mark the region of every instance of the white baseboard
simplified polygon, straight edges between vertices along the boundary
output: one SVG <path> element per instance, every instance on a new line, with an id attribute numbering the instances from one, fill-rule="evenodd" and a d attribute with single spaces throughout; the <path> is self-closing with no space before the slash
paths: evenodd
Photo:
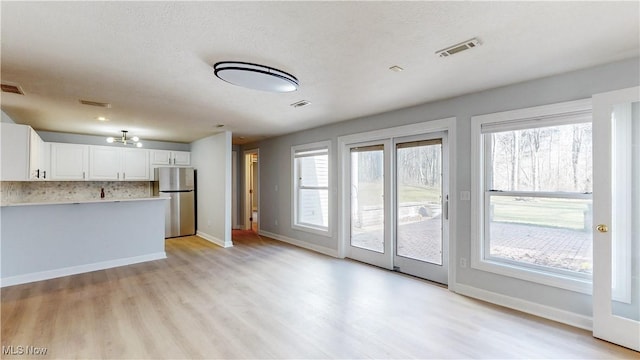
<path id="1" fill-rule="evenodd" d="M 200 231 L 196 231 L 196 236 L 198 236 L 208 241 L 221 247 L 226 248 L 233 247 L 233 245 L 232 241 L 225 241 L 216 237 Z"/>
<path id="2" fill-rule="evenodd" d="M 145 255 L 107 261 L 63 268 L 21 275 L 13 276 L 1 279 L 0 287 L 3 287 L 22 284 L 61 277 L 111 268 L 134 264 L 144 262 L 162 259 L 166 259 L 166 253 L 164 251 Z"/>
<path id="3" fill-rule="evenodd" d="M 299 240 L 291 238 L 281 235 L 261 230 L 259 230 L 259 235 L 261 235 L 281 241 L 303 248 L 324 254 L 333 257 L 338 257 L 338 253 L 337 250 Z"/>
<path id="4" fill-rule="evenodd" d="M 502 306 L 520 311 L 537 316 L 569 325 L 586 330 L 592 331 L 593 322 L 591 317 L 571 312 L 540 304 L 521 299 L 508 296 L 463 284 L 457 283 L 455 287 L 455 292 L 459 294 L 485 301 Z"/>

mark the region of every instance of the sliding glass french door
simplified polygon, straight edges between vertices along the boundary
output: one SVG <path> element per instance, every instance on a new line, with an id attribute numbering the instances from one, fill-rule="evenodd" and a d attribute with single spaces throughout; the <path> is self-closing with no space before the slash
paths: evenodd
<path id="1" fill-rule="evenodd" d="M 395 212 L 395 239 L 394 266 L 399 271 L 440 283 L 446 284 L 448 280 L 448 202 L 447 139 L 445 133 L 435 133 L 428 136 L 418 136 L 401 138 L 394 141 L 395 149 Z"/>
<path id="2" fill-rule="evenodd" d="M 349 257 L 354 259 L 385 268 L 393 269 L 392 261 L 389 225 L 389 197 L 384 195 L 389 193 L 389 141 L 380 142 L 353 144 L 348 148 L 349 178 L 350 210 Z"/>
<path id="3" fill-rule="evenodd" d="M 345 163 L 343 185 L 349 188 L 348 195 L 348 241 L 346 256 L 353 259 L 388 269 L 392 269 L 444 284 L 448 282 L 448 173 L 447 139 L 445 131 L 414 136 L 395 137 L 379 141 L 348 144 L 344 150 L 343 159 Z"/>
<path id="4" fill-rule="evenodd" d="M 618 91 L 595 95 L 593 99 L 593 179 L 593 219 L 595 229 L 593 243 L 593 333 L 596 337 L 640 351 L 640 88 L 636 87 Z"/>

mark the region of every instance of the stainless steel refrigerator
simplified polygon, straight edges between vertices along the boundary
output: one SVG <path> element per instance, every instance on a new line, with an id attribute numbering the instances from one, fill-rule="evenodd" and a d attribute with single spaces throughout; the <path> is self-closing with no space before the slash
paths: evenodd
<path id="1" fill-rule="evenodd" d="M 195 187 L 194 168 L 161 167 L 155 169 L 155 179 L 153 189 L 154 196 L 166 197 L 170 198 L 166 206 L 165 234 L 165 238 L 177 237 L 195 234 Z"/>

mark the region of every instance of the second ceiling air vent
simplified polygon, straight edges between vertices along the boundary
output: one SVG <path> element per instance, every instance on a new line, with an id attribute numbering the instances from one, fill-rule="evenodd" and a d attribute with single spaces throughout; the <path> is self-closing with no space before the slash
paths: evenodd
<path id="1" fill-rule="evenodd" d="M 472 39 L 456 44 L 436 52 L 440 57 L 447 57 L 458 53 L 481 45 L 480 41 L 476 38 L 472 38 Z"/>
<path id="2" fill-rule="evenodd" d="M 289 105 L 295 108 L 303 107 L 311 104 L 311 102 L 306 100 L 302 100 L 291 104 Z"/>
<path id="3" fill-rule="evenodd" d="M 24 95 L 24 93 L 20 87 L 15 85 L 7 84 L 1 84 L 1 91 L 4 92 L 16 94 L 20 95 Z"/>
<path id="4" fill-rule="evenodd" d="M 85 100 L 79 99 L 80 103 L 86 105 L 100 107 L 107 108 L 111 108 L 111 104 L 109 103 L 99 102 L 95 101 Z"/>

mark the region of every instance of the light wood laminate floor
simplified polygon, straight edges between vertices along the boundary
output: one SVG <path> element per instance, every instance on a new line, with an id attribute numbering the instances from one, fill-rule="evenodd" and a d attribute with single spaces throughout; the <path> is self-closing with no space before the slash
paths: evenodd
<path id="1" fill-rule="evenodd" d="M 626 358 L 640 358 L 640 354 L 593 338 L 589 332 L 464 297 L 422 280 L 348 260 L 335 259 L 244 232 L 234 232 L 234 248 L 223 249 L 196 237 L 167 240 L 167 259 L 73 276 L 4 288 L 1 295 L 2 345 L 47 347 L 47 358 L 316 358 Z M 4 354 L 4 358 L 22 358 Z"/>

